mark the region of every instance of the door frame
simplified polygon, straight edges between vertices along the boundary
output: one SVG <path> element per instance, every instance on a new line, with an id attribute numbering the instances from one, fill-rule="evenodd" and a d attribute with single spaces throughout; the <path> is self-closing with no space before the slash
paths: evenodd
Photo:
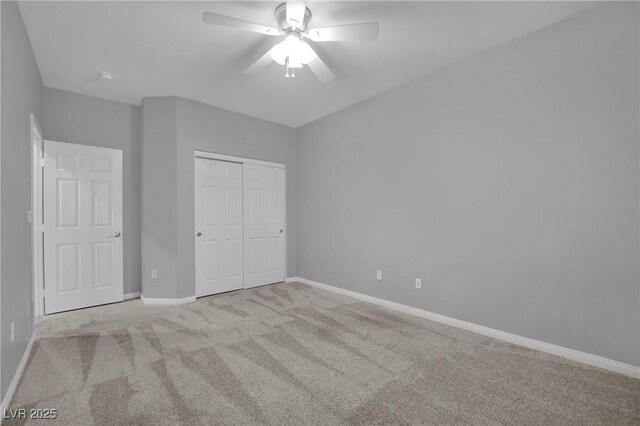
<path id="1" fill-rule="evenodd" d="M 203 151 L 198 150 L 194 150 L 194 158 L 203 158 L 207 159 L 247 164 L 254 164 L 266 166 L 270 167 L 281 168 L 286 170 L 286 165 L 282 163 L 271 162 L 267 161 L 247 158 Z"/>
<path id="2" fill-rule="evenodd" d="M 285 228 L 284 249 L 284 270 L 285 282 L 287 278 L 287 238 L 288 234 L 287 223 L 287 203 L 286 196 L 287 188 L 286 165 L 282 163 L 273 162 L 229 155 L 210 152 L 198 150 L 194 150 L 194 181 L 193 185 L 194 207 L 194 227 L 192 235 L 196 234 L 195 225 L 195 159 L 200 158 L 223 161 L 243 164 L 252 164 L 283 169 L 285 183 L 284 200 L 284 224 Z M 194 275 L 194 293 L 196 284 L 195 277 L 195 263 L 196 259 L 194 250 L 193 269 Z M 243 240 L 242 249 L 243 263 L 244 261 L 244 237 Z M 244 195 L 243 193 L 242 202 L 244 212 Z M 243 289 L 244 288 L 244 272 L 243 274 Z"/>
<path id="3" fill-rule="evenodd" d="M 32 266 L 33 304 L 34 319 L 44 314 L 44 271 L 43 220 L 43 150 L 44 136 L 34 114 L 30 114 L 31 161 L 31 209 L 29 213 L 29 218 L 31 222 L 32 244 L 31 254 Z M 40 136 L 40 139 L 36 138 L 36 134 Z"/>

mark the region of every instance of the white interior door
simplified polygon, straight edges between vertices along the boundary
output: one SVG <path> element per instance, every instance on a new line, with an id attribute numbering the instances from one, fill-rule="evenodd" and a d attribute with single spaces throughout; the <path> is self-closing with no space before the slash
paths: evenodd
<path id="1" fill-rule="evenodd" d="M 278 282 L 285 281 L 285 170 L 281 168 L 250 164 L 244 164 L 244 230 L 245 234 L 244 245 L 245 288 L 253 287 Z"/>
<path id="2" fill-rule="evenodd" d="M 195 247 L 196 263 L 195 268 L 197 297 L 239 289 L 243 288 L 242 221 L 242 164 L 201 158 L 195 158 Z"/>
<path id="3" fill-rule="evenodd" d="M 122 151 L 68 143 L 44 141 L 44 264 L 45 286 L 45 314 L 109 303 L 123 300 L 122 190 Z"/>

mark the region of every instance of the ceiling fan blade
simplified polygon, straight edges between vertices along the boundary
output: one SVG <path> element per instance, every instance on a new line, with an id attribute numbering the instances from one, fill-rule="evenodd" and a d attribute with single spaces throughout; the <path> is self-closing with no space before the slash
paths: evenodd
<path id="1" fill-rule="evenodd" d="M 286 19 L 289 24 L 295 29 L 301 29 L 303 28 L 306 5 L 304 1 L 286 1 Z"/>
<path id="2" fill-rule="evenodd" d="M 329 27 L 317 28 L 313 28 L 308 31 L 307 36 L 312 40 L 316 42 L 341 41 L 370 40 L 374 40 L 378 38 L 379 34 L 379 24 L 376 22 L 351 24 Z"/>
<path id="3" fill-rule="evenodd" d="M 310 62 L 307 65 L 316 76 L 320 82 L 325 83 L 334 80 L 335 76 L 331 70 L 327 66 L 316 53 L 316 57 Z"/>
<path id="4" fill-rule="evenodd" d="M 203 22 L 212 25 L 228 27 L 253 32 L 268 35 L 279 35 L 280 31 L 275 28 L 255 23 L 218 14 L 210 12 L 204 12 L 202 17 Z"/>
<path id="5" fill-rule="evenodd" d="M 272 63 L 271 52 L 274 48 L 271 48 L 255 62 L 251 65 L 245 70 L 245 74 L 255 75 L 263 71 L 266 67 Z"/>

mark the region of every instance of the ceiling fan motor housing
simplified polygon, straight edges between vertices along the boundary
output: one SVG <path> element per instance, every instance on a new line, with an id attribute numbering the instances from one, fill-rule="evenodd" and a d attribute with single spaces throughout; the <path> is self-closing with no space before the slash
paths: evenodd
<path id="1" fill-rule="evenodd" d="M 302 23 L 296 30 L 292 26 L 287 20 L 286 3 L 282 3 L 276 7 L 274 13 L 274 17 L 277 23 L 279 30 L 285 33 L 291 31 L 304 32 L 307 28 L 312 16 L 311 11 L 305 7 L 304 19 Z"/>

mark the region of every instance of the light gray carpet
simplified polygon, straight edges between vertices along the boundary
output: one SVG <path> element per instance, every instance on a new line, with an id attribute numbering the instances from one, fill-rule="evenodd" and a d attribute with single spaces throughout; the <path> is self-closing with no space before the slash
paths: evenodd
<path id="1" fill-rule="evenodd" d="M 134 301 L 49 316 L 38 322 L 36 343 L 11 407 L 54 408 L 59 412 L 57 421 L 31 420 L 38 424 L 176 424 L 195 425 L 218 424 L 506 424 L 513 425 L 536 424 L 640 424 L 640 381 L 386 309 L 300 284 L 280 284 L 200 299 L 194 303 L 177 306 L 150 306 Z"/>

